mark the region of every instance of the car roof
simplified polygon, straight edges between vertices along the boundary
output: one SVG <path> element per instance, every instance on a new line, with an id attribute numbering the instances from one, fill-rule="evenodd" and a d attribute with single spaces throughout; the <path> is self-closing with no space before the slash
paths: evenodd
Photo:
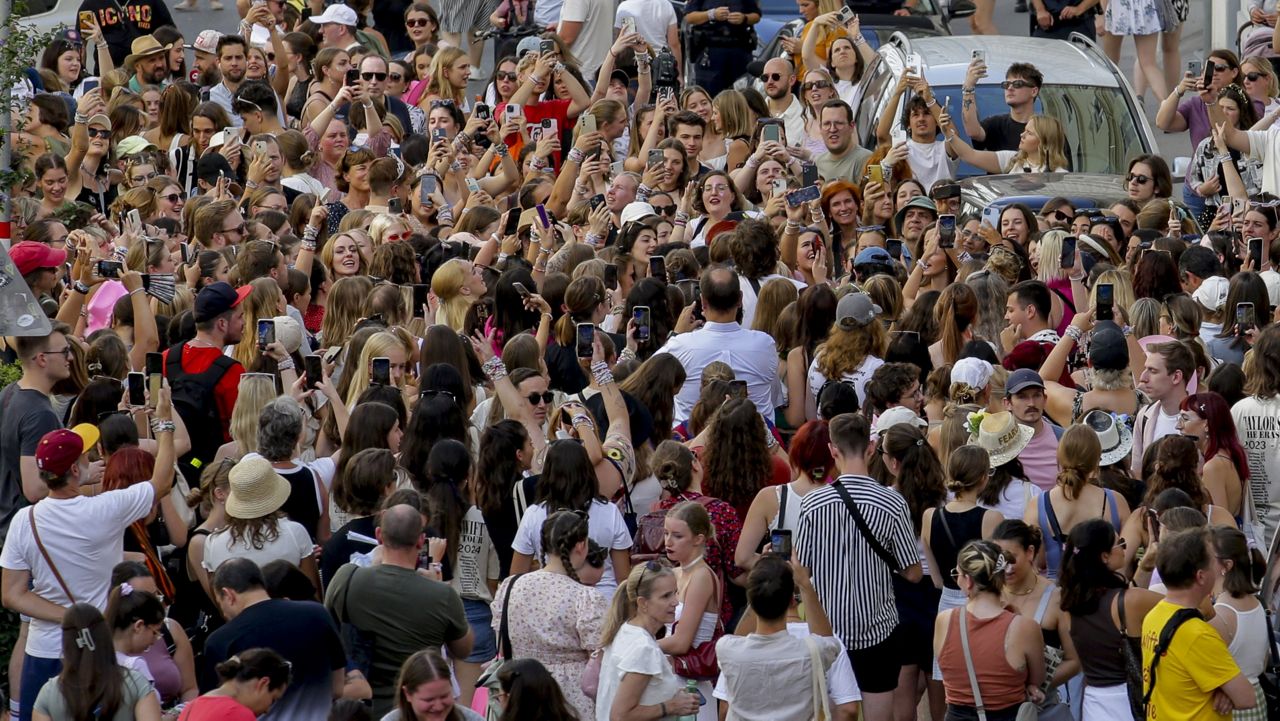
<path id="1" fill-rule="evenodd" d="M 949 36 L 912 39 L 908 51 L 922 56 L 930 83 L 939 86 L 961 84 L 975 49 L 985 52 L 987 65 L 992 71 L 979 84 L 996 85 L 1005 79 L 1004 71 L 1009 65 L 1034 59 L 1034 65 L 1043 75 L 1045 84 L 1116 87 L 1117 80 L 1106 66 L 1095 62 L 1085 47 L 1079 44 L 1060 40 L 1010 36 Z"/>
<path id="2" fill-rule="evenodd" d="M 1050 198 L 1060 196 L 1066 197 L 1076 202 L 1087 199 L 1101 207 L 1107 207 L 1116 202 L 1128 197 L 1123 176 L 1108 174 L 1086 173 L 1018 173 L 1014 174 L 975 176 L 959 180 L 963 199 L 969 204 L 978 208 L 998 209 L 1013 203 L 1022 202 L 1037 210 Z"/>

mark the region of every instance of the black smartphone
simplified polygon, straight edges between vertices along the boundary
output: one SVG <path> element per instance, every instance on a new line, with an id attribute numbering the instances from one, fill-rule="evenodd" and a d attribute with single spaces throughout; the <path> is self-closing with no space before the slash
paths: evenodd
<path id="1" fill-rule="evenodd" d="M 576 326 L 576 352 L 578 358 L 591 358 L 593 354 L 593 350 L 595 326 L 591 323 L 578 323 Z"/>
<path id="2" fill-rule="evenodd" d="M 390 359 L 387 357 L 376 357 L 371 360 L 371 383 L 375 385 L 387 386 L 391 385 L 390 370 Z"/>
<path id="3" fill-rule="evenodd" d="M 1096 294 L 1096 308 L 1095 321 L 1114 320 L 1114 288 L 1112 284 L 1098 284 Z"/>
<path id="4" fill-rule="evenodd" d="M 886 250 L 892 259 L 901 260 L 904 246 L 904 241 L 896 238 L 886 239 Z"/>
<path id="5" fill-rule="evenodd" d="M 618 267 L 611 263 L 604 266 L 604 284 L 608 290 L 616 290 L 618 287 Z"/>
<path id="6" fill-rule="evenodd" d="M 647 166 L 659 166 L 663 164 L 665 160 L 664 151 L 660 149 L 653 149 L 648 152 Z"/>
<path id="7" fill-rule="evenodd" d="M 389 199 L 387 209 L 388 207 L 388 213 L 392 215 L 399 215 L 403 213 L 403 208 L 401 198 L 396 197 Z"/>
<path id="8" fill-rule="evenodd" d="M 1254 272 L 1259 272 L 1262 268 L 1263 246 L 1263 239 L 1259 237 L 1253 237 L 1248 239 L 1248 253 L 1253 262 Z"/>
<path id="9" fill-rule="evenodd" d="M 113 279 L 119 278 L 123 268 L 123 263 L 119 261 L 107 260 L 98 260 L 96 267 L 96 272 L 99 277 Z"/>
<path id="10" fill-rule="evenodd" d="M 591 210 L 594 211 L 606 202 L 606 197 L 602 194 L 593 195 L 589 201 Z"/>
<path id="11" fill-rule="evenodd" d="M 162 386 L 163 376 L 163 354 L 159 352 L 147 352 L 145 359 L 145 368 L 152 405 L 154 405 Z"/>
<path id="12" fill-rule="evenodd" d="M 503 235 L 508 236 L 516 235 L 519 227 L 519 222 L 521 214 L 519 207 L 515 207 L 507 211 L 506 220 L 504 224 Z"/>
<path id="13" fill-rule="evenodd" d="M 323 381 L 322 356 L 315 354 L 303 357 L 306 377 L 305 382 L 305 386 L 306 390 L 313 390 L 317 388 L 317 383 Z"/>
<path id="14" fill-rule="evenodd" d="M 942 214 L 938 216 L 937 224 L 938 230 L 938 246 L 943 249 L 954 248 L 955 244 L 956 228 L 956 217 L 952 214 Z"/>
<path id="15" fill-rule="evenodd" d="M 522 282 L 513 282 L 513 286 L 518 293 L 522 299 L 530 297 L 531 293 Z"/>
<path id="16" fill-rule="evenodd" d="M 790 192 L 785 196 L 787 204 L 793 208 L 797 207 L 806 202 L 817 200 L 820 196 L 821 190 L 815 185 L 810 185 Z"/>
<path id="17" fill-rule="evenodd" d="M 129 372 L 127 379 L 127 386 L 129 399 L 128 404 L 132 407 L 143 407 L 146 403 L 145 387 L 146 381 L 145 373 L 137 372 Z"/>
<path id="18" fill-rule="evenodd" d="M 730 383 L 734 397 L 744 399 L 748 398 L 748 386 L 746 380 L 733 379 Z"/>
<path id="19" fill-rule="evenodd" d="M 651 314 L 649 306 L 635 306 L 633 313 L 633 317 L 636 326 L 635 331 L 635 337 L 637 341 L 646 342 L 650 339 L 651 325 Z"/>
<path id="20" fill-rule="evenodd" d="M 487 121 L 492 119 L 492 114 L 488 105 L 481 103 L 477 103 L 474 108 L 474 116 Z"/>
<path id="21" fill-rule="evenodd" d="M 665 260 L 664 256 L 658 255 L 649 256 L 649 262 L 650 276 L 660 280 L 665 283 L 667 280 L 665 265 Z"/>
<path id="22" fill-rule="evenodd" d="M 1256 320 L 1254 304 L 1251 302 L 1239 302 L 1236 308 L 1236 326 L 1237 334 L 1242 336 L 1249 330 L 1256 328 Z"/>
<path id="23" fill-rule="evenodd" d="M 412 305 L 413 317 L 424 317 L 424 308 L 428 301 L 428 296 L 430 288 L 429 284 L 412 284 Z"/>
<path id="24" fill-rule="evenodd" d="M 810 163 L 802 163 L 802 185 L 807 186 L 815 186 L 818 181 L 819 176 L 816 164 Z"/>
<path id="25" fill-rule="evenodd" d="M 429 196 L 435 192 L 437 188 L 437 181 L 435 177 L 430 175 L 425 175 L 420 179 L 419 186 L 419 197 L 421 205 L 427 205 L 432 202 Z"/>
<path id="26" fill-rule="evenodd" d="M 1153 542 L 1159 542 L 1160 526 L 1158 515 L 1154 509 L 1146 509 L 1150 531 L 1153 538 L 1149 539 Z"/>
<path id="27" fill-rule="evenodd" d="M 1077 245 L 1077 240 L 1075 236 L 1065 236 L 1062 241 L 1060 257 L 1060 267 L 1066 269 L 1074 268 L 1074 264 Z"/>
<path id="28" fill-rule="evenodd" d="M 554 40 L 548 39 L 544 39 L 540 41 L 539 48 L 539 52 L 541 55 L 550 54 L 554 54 L 558 52 L 557 46 Z"/>
<path id="29" fill-rule="evenodd" d="M 431 140 L 433 144 L 447 139 L 447 130 L 441 127 L 437 127 L 431 131 Z"/>
<path id="30" fill-rule="evenodd" d="M 1211 61 L 1205 63 L 1203 68 L 1202 81 L 1205 88 L 1209 88 L 1212 83 L 1214 78 L 1215 62 Z"/>
<path id="31" fill-rule="evenodd" d="M 770 543 L 772 553 L 786 560 L 791 560 L 792 552 L 792 532 L 788 529 L 773 529 L 770 534 Z"/>
<path id="32" fill-rule="evenodd" d="M 782 126 L 776 123 L 766 123 L 761 130 L 761 142 L 781 142 L 781 138 Z"/>
<path id="33" fill-rule="evenodd" d="M 275 327 L 274 320 L 270 319 L 260 319 L 257 324 L 258 342 L 258 347 L 260 351 L 265 349 L 268 345 L 275 342 Z"/>
<path id="34" fill-rule="evenodd" d="M 346 72 L 345 83 L 348 86 L 353 86 L 357 85 L 360 78 L 360 72 L 358 68 L 351 68 Z"/>

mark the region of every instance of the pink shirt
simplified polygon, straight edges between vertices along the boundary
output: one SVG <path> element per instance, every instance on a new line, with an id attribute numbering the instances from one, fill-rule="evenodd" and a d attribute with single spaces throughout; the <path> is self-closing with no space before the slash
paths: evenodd
<path id="1" fill-rule="evenodd" d="M 1048 421 L 1042 420 L 1042 426 L 1018 457 L 1021 463 L 1028 481 L 1044 491 L 1050 491 L 1056 484 L 1056 477 L 1058 470 L 1057 452 L 1058 440 Z"/>

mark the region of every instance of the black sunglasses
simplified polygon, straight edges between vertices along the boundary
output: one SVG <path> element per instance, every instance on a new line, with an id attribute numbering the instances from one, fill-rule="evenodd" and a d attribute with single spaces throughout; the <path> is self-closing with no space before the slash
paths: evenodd
<path id="1" fill-rule="evenodd" d="M 445 396 L 456 404 L 457 400 L 453 393 L 446 390 L 436 389 L 429 389 L 425 389 L 420 392 L 420 398 L 425 398 L 437 396 Z"/>
<path id="2" fill-rule="evenodd" d="M 553 392 L 547 391 L 540 394 L 538 393 L 532 393 L 527 396 L 527 399 L 531 405 L 538 405 L 540 401 L 545 404 L 550 405 L 554 399 Z"/>
<path id="3" fill-rule="evenodd" d="M 1131 174 L 1126 175 L 1126 183 L 1130 183 L 1136 181 L 1143 186 L 1152 180 L 1150 176 L 1139 174 Z"/>
<path id="4" fill-rule="evenodd" d="M 1006 90 L 1011 89 L 1020 89 L 1032 87 L 1038 87 L 1033 83 L 1025 80 L 1017 79 L 1015 80 L 1006 80 L 1001 83 L 1001 87 Z"/>
<path id="5" fill-rule="evenodd" d="M 109 140 L 112 134 L 111 130 L 104 129 L 88 128 L 87 131 L 89 138 L 99 137 L 105 140 Z"/>
<path id="6" fill-rule="evenodd" d="M 431 101 L 430 107 L 434 109 L 438 107 L 454 107 L 454 101 L 451 99 L 436 99 Z"/>
<path id="7" fill-rule="evenodd" d="M 674 215 L 677 209 L 677 205 L 673 204 L 672 205 L 658 206 L 652 206 L 655 213 L 663 215 Z"/>
<path id="8" fill-rule="evenodd" d="M 1249 72 L 1244 74 L 1244 78 L 1251 82 L 1255 82 L 1265 76 L 1264 74 L 1259 72 Z"/>
<path id="9" fill-rule="evenodd" d="M 637 583 L 637 588 L 642 588 L 645 574 L 649 572 L 657 573 L 661 571 L 664 566 L 655 560 L 649 560 L 644 565 Z"/>
<path id="10" fill-rule="evenodd" d="M 428 18 L 417 18 L 415 19 L 409 19 L 405 20 L 406 27 L 426 27 L 430 21 Z"/>
<path id="11" fill-rule="evenodd" d="M 517 72 L 497 71 L 496 74 L 496 78 L 502 81 L 513 82 L 517 80 Z"/>
<path id="12" fill-rule="evenodd" d="M 808 92 L 815 89 L 826 89 L 832 87 L 832 83 L 825 80 L 818 80 L 803 83 L 801 86 L 802 92 Z"/>
<path id="13" fill-rule="evenodd" d="M 761 75 L 761 79 L 767 81 L 772 81 L 776 82 L 782 80 L 784 76 L 780 73 L 765 73 Z"/>
<path id="14" fill-rule="evenodd" d="M 361 75 L 362 79 L 369 81 L 375 80 L 380 82 L 386 80 L 389 74 L 385 72 L 375 72 L 371 71 L 369 72 L 362 72 Z"/>

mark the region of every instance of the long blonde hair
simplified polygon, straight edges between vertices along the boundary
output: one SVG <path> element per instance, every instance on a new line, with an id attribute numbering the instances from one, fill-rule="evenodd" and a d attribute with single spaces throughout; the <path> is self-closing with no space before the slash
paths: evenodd
<path id="1" fill-rule="evenodd" d="M 369 387 L 369 377 L 372 358 L 389 356 L 391 351 L 397 349 L 405 353 L 407 363 L 411 355 L 402 338 L 393 331 L 379 331 L 369 338 L 360 355 L 358 363 L 353 367 L 348 366 L 346 371 L 351 373 L 351 383 L 348 389 L 346 400 L 348 406 L 353 406 L 362 393 Z M 403 374 L 400 381 L 396 383 L 397 387 L 403 387 Z"/>
<path id="2" fill-rule="evenodd" d="M 751 111 L 744 96 L 738 91 L 731 89 L 726 89 L 719 93 L 712 101 L 713 107 L 719 117 L 720 134 L 725 138 L 738 138 L 751 136 L 754 130 Z"/>
<path id="3" fill-rule="evenodd" d="M 252 290 L 242 304 L 244 308 L 244 331 L 240 341 L 233 350 L 232 356 L 246 368 L 250 368 L 259 356 L 257 329 L 257 320 L 262 319 L 270 319 L 278 315 L 283 295 L 275 278 L 266 277 L 253 280 L 249 284 Z"/>
<path id="4" fill-rule="evenodd" d="M 467 314 L 476 299 L 472 295 L 462 293 L 471 270 L 469 262 L 458 258 L 454 258 L 441 265 L 431 277 L 431 290 L 439 300 L 438 320 L 457 332 L 464 332 Z"/>
<path id="5" fill-rule="evenodd" d="M 326 310 L 321 327 L 321 339 L 327 346 L 338 346 L 345 342 L 353 332 L 363 310 L 365 299 L 373 290 L 373 283 L 366 275 L 339 278 L 332 284 L 327 300 Z"/>
<path id="6" fill-rule="evenodd" d="M 1016 168 L 1024 164 L 1040 165 L 1047 173 L 1059 168 L 1066 169 L 1068 165 L 1065 153 L 1065 134 L 1061 124 L 1057 119 L 1051 116 L 1037 114 L 1028 120 L 1028 129 L 1034 124 L 1034 132 L 1039 139 L 1039 150 L 1033 155 L 1029 155 L 1019 150 L 1004 170 L 1008 172 L 1016 172 Z"/>
<path id="7" fill-rule="evenodd" d="M 428 69 L 428 76 L 427 85 L 423 94 L 423 99 L 433 96 L 453 101 L 460 111 L 465 98 L 465 88 L 454 88 L 447 77 L 449 69 L 458 59 L 468 57 L 466 52 L 456 47 L 446 47 L 439 50 L 433 59 Z M 423 106 L 420 100 L 419 107 Z M 430 107 L 428 102 L 426 110 Z"/>
<path id="8" fill-rule="evenodd" d="M 230 433 L 241 455 L 257 451 L 258 432 L 260 423 L 259 419 L 262 408 L 275 399 L 278 394 L 274 378 L 258 374 L 243 374 L 239 382 L 237 398 L 230 423 Z"/>
<path id="9" fill-rule="evenodd" d="M 652 595 L 655 583 L 660 579 L 675 575 L 669 567 L 664 566 L 655 570 L 649 568 L 650 563 L 642 563 L 633 567 L 630 574 L 615 592 L 602 628 L 600 644 L 602 648 L 612 644 L 620 628 L 638 613 L 638 598 L 650 599 Z"/>

